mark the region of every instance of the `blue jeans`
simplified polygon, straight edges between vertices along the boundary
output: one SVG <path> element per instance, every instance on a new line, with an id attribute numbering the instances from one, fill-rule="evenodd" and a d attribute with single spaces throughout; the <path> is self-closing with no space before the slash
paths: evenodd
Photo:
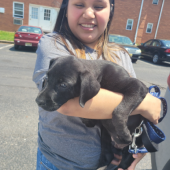
<path id="1" fill-rule="evenodd" d="M 52 163 L 48 161 L 38 148 L 37 155 L 37 165 L 36 170 L 59 170 L 59 169 L 55 167 Z M 118 167 L 115 165 L 111 165 L 113 164 L 110 165 L 106 168 L 103 169 L 108 170 L 113 170 Z"/>
<path id="2" fill-rule="evenodd" d="M 37 156 L 37 165 L 36 170 L 60 170 L 54 166 L 51 162 L 49 162 L 41 152 L 38 147 Z"/>

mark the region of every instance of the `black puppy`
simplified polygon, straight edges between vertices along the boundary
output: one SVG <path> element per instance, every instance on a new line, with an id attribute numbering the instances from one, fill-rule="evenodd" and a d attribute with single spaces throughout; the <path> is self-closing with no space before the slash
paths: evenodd
<path id="1" fill-rule="evenodd" d="M 96 122 L 100 122 L 102 127 L 102 135 L 101 139 L 102 143 L 102 147 L 101 160 L 100 165 L 108 164 L 108 160 L 111 161 L 112 157 L 108 151 L 113 145 L 118 148 L 122 149 L 126 146 L 133 140 L 131 135 L 134 131 L 136 127 L 141 123 L 142 117 L 138 115 L 129 117 L 131 113 L 142 101 L 145 97 L 148 92 L 147 88 L 142 82 L 137 79 L 130 77 L 126 70 L 122 67 L 114 63 L 107 61 L 97 60 L 91 61 L 79 59 L 73 56 L 65 56 L 67 57 L 62 57 L 51 60 L 49 70 L 47 73 L 47 77 L 44 83 L 44 87 L 37 97 L 36 101 L 39 106 L 48 111 L 54 111 L 56 110 L 70 99 L 76 97 L 81 97 L 79 102 L 82 108 L 87 101 L 95 96 L 98 92 L 100 88 L 107 89 L 111 91 L 122 93 L 124 97 L 122 101 L 119 105 L 113 112 L 113 119 L 107 120 L 94 120 L 82 119 L 85 124 L 90 127 L 94 126 Z"/>

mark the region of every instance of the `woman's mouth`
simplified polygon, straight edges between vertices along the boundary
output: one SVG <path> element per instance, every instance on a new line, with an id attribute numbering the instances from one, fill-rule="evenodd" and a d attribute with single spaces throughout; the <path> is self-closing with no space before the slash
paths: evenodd
<path id="1" fill-rule="evenodd" d="M 90 24 L 80 24 L 81 28 L 85 30 L 91 30 L 89 31 L 93 30 L 95 30 L 93 29 L 97 26 L 96 25 Z"/>

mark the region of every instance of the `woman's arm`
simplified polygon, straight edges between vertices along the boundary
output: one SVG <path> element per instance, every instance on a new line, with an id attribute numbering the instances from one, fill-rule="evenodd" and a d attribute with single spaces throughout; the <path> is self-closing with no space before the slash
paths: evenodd
<path id="1" fill-rule="evenodd" d="M 111 119 L 113 110 L 119 105 L 123 98 L 123 95 L 119 93 L 112 92 L 104 89 L 100 89 L 99 93 L 91 99 L 90 100 L 86 102 L 85 106 L 83 109 L 79 104 L 79 99 L 78 97 L 70 100 L 59 108 L 57 111 L 65 115 L 78 117 L 94 119 Z M 158 121 L 160 116 L 161 108 L 161 101 L 155 97 L 154 97 L 148 93 L 145 98 L 139 106 L 133 111 L 131 115 L 140 114 L 151 121 L 152 122 L 156 124 Z"/>

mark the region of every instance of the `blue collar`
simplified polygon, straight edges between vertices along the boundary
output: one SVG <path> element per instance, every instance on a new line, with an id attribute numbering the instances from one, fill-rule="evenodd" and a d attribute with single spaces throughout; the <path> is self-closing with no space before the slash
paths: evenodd
<path id="1" fill-rule="evenodd" d="M 154 152 L 158 151 L 158 144 L 165 140 L 166 138 L 165 134 L 155 125 L 151 122 L 145 119 L 141 124 L 140 126 L 135 129 L 143 129 L 140 131 L 142 131 L 140 135 L 139 136 L 142 135 L 142 141 L 145 147 L 138 148 L 134 142 L 138 136 L 137 134 L 134 133 L 132 136 L 133 136 L 133 141 L 131 145 L 129 147 L 129 153 L 135 154 L 136 153 L 141 153 Z M 149 93 L 158 98 L 162 101 L 163 107 L 163 116 L 159 119 L 159 123 L 163 120 L 166 115 L 167 111 L 167 103 L 165 99 L 161 97 L 160 96 L 160 89 L 156 86 L 150 86 L 149 89 Z M 151 91 L 154 87 L 155 92 L 151 92 Z"/>

